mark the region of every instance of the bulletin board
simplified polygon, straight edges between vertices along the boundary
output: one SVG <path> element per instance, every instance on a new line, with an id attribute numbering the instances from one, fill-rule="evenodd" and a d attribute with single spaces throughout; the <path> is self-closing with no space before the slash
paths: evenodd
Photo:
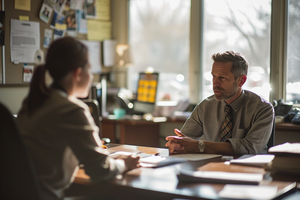
<path id="1" fill-rule="evenodd" d="M 4 7 L 2 4 L 2 9 L 5 13 L 4 26 L 5 35 L 4 44 L 4 48 L 0 45 L 0 56 L 1 60 L 0 65 L 0 86 L 9 85 L 21 85 L 28 86 L 30 82 L 24 82 L 24 76 L 23 78 L 24 68 L 24 63 L 15 63 L 11 62 L 10 36 L 11 24 L 11 19 L 20 20 L 20 17 L 23 16 L 28 17 L 30 22 L 38 22 L 40 27 L 40 49 L 46 54 L 48 48 L 43 47 L 44 41 L 44 35 L 45 29 L 51 29 L 54 31 L 53 27 L 51 28 L 51 19 L 46 24 L 45 19 L 41 18 L 41 9 L 45 7 L 44 4 L 44 0 L 29 0 L 30 4 L 30 10 L 26 10 L 16 9 L 15 4 L 15 0 L 2 0 L 2 3 L 4 3 Z M 80 40 L 87 40 L 87 34 L 77 33 L 72 37 L 74 37 Z M 3 67 L 2 61 L 4 55 L 5 62 Z M 37 64 L 33 63 L 28 63 L 31 65 L 37 66 Z M 3 74 L 5 81 L 2 80 Z M 69 0 L 61 0 L 64 2 Z M 50 17 L 52 18 L 54 11 Z M 52 0 L 54 2 L 58 1 Z M 110 15 L 108 20 L 110 20 Z M 53 35 L 52 40 L 53 42 Z M 86 1 L 82 0 L 80 1 Z"/>

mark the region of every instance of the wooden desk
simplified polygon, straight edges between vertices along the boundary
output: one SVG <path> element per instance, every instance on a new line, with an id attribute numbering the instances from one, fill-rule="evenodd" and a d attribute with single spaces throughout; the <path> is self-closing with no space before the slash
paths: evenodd
<path id="1" fill-rule="evenodd" d="M 292 132 L 296 132 L 300 134 L 300 125 L 290 123 L 284 122 L 286 123 L 279 123 L 275 124 L 275 131 L 283 131 Z"/>
<path id="2" fill-rule="evenodd" d="M 101 122 L 101 133 L 102 137 L 110 138 L 112 143 L 128 144 L 135 145 L 147 146 L 152 147 L 159 147 L 160 127 L 165 123 L 180 123 L 182 124 L 186 121 L 183 119 L 178 119 L 168 118 L 166 122 L 156 122 L 143 120 L 123 119 L 115 120 L 111 119 L 103 118 Z M 275 144 L 280 144 L 286 142 L 299 142 L 300 134 L 300 125 L 289 123 L 280 123 L 275 125 Z M 169 130 L 171 134 L 173 130 Z"/>
<path id="3" fill-rule="evenodd" d="M 141 120 L 121 119 L 116 120 L 112 119 L 103 118 L 101 122 L 101 133 L 102 137 L 110 138 L 112 143 L 116 143 L 125 144 L 145 146 L 154 147 L 159 147 L 159 134 L 160 136 L 159 128 L 159 124 L 152 121 Z M 117 135 L 118 131 L 120 134 L 120 141 L 117 140 Z"/>
<path id="4" fill-rule="evenodd" d="M 157 199 L 155 200 L 164 199 L 172 199 L 176 198 L 189 199 L 218 199 L 218 194 L 224 186 L 224 184 L 193 183 L 182 183 L 177 180 L 176 172 L 180 167 L 193 170 L 200 166 L 201 166 L 210 162 L 225 162 L 218 158 L 209 159 L 200 161 L 196 161 L 156 168 L 141 168 L 135 169 L 116 179 L 103 183 L 94 184 L 89 181 L 89 177 L 84 172 L 84 170 L 80 170 L 75 179 L 74 183 L 66 192 L 67 195 L 99 194 L 109 196 L 109 199 Z M 273 181 L 267 180 L 262 181 L 260 185 L 274 185 L 278 186 L 278 194 L 284 193 L 288 189 L 295 186 L 295 181 L 300 181 L 295 179 L 294 177 L 289 177 L 285 176 L 283 177 L 273 178 Z"/>

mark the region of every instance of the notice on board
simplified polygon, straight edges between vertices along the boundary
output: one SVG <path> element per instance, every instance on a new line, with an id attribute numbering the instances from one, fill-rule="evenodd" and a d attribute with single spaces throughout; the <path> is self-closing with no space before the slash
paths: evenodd
<path id="1" fill-rule="evenodd" d="M 40 25 L 38 22 L 26 21 L 11 19 L 11 33 L 10 37 L 11 51 L 11 62 L 16 63 L 33 63 L 35 62 L 34 58 L 37 50 L 40 49 Z"/>

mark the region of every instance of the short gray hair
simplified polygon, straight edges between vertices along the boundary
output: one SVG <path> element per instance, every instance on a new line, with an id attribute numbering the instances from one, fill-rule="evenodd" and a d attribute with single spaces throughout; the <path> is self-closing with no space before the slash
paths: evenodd
<path id="1" fill-rule="evenodd" d="M 243 75 L 247 75 L 248 70 L 248 66 L 249 64 L 245 57 L 241 54 L 230 50 L 223 53 L 216 53 L 212 55 L 212 58 L 214 62 L 219 62 L 223 63 L 228 62 L 232 62 L 232 67 L 231 71 L 236 79 L 241 76 Z"/>

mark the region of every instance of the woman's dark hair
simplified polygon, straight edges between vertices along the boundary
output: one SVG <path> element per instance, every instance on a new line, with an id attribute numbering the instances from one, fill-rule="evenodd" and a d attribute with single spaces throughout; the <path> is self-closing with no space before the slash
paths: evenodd
<path id="1" fill-rule="evenodd" d="M 52 77 L 54 83 L 58 83 L 63 78 L 70 72 L 75 69 L 79 67 L 83 68 L 86 64 L 88 60 L 87 56 L 88 50 L 86 46 L 77 40 L 71 37 L 64 37 L 54 41 L 50 46 L 47 53 L 46 58 L 45 64 L 38 66 L 35 70 L 30 84 L 30 88 L 29 93 L 27 97 L 23 103 L 30 114 L 34 113 L 43 103 L 48 97 L 50 91 L 45 82 L 45 74 L 47 69 Z"/>

